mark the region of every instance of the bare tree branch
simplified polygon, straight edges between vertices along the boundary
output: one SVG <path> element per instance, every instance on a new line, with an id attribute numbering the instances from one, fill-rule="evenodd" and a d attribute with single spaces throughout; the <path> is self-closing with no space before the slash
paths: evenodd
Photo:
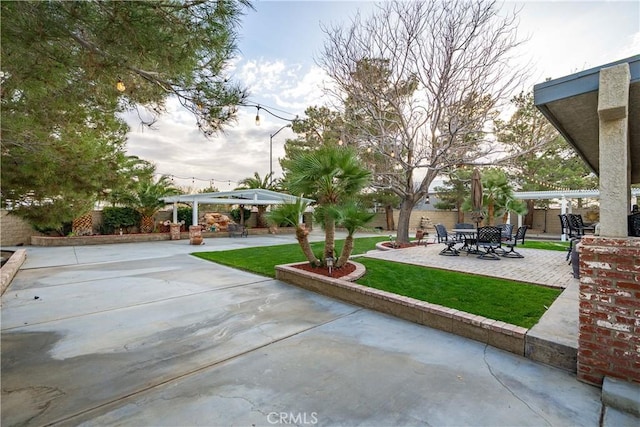
<path id="1" fill-rule="evenodd" d="M 409 216 L 414 205 L 427 194 L 429 186 L 439 173 L 459 165 L 498 159 L 496 155 L 502 148 L 493 136 L 490 125 L 497 116 L 498 109 L 524 82 L 526 71 L 513 63 L 514 50 L 521 44 L 516 35 L 517 10 L 501 18 L 495 1 L 471 0 L 454 0 L 445 2 L 386 2 L 378 5 L 375 13 L 366 19 L 357 14 L 346 27 L 323 28 L 327 38 L 318 63 L 332 78 L 334 85 L 325 90 L 344 110 L 346 119 L 351 125 L 351 138 L 356 145 L 376 151 L 384 159 L 393 174 L 384 178 L 382 184 L 403 198 L 398 227 L 398 242 L 408 241 Z"/>

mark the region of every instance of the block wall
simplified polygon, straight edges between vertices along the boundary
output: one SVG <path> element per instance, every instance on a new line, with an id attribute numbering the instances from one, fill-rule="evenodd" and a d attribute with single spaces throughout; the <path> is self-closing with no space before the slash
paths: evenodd
<path id="1" fill-rule="evenodd" d="M 4 247 L 9 246 L 26 245 L 30 245 L 31 236 L 36 235 L 43 235 L 33 229 L 26 221 L 15 215 L 9 213 L 9 211 L 2 209 L 0 212 L 0 245 Z"/>
<path id="2" fill-rule="evenodd" d="M 640 383 L 640 238 L 611 238 L 585 236 L 579 246 L 580 260 L 579 339 L 578 343 L 577 370 L 578 379 L 596 385 L 601 385 L 605 376 Z"/>

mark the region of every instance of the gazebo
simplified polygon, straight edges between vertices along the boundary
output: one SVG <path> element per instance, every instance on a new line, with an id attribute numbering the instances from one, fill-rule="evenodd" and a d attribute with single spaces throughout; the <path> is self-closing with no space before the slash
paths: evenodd
<path id="1" fill-rule="evenodd" d="M 232 191 L 203 193 L 187 194 L 166 197 L 161 199 L 167 203 L 173 203 L 173 222 L 177 224 L 177 207 L 178 203 L 191 203 L 193 208 L 192 217 L 192 222 L 194 225 L 198 224 L 198 205 L 202 203 L 209 204 L 235 205 L 252 206 L 265 205 L 269 206 L 296 203 L 301 200 L 307 203 L 311 203 L 315 201 L 310 199 L 264 189 L 244 189 Z"/>

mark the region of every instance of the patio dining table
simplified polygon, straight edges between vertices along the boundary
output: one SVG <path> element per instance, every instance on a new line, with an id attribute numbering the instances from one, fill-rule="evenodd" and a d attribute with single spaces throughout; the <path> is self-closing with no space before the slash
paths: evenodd
<path id="1" fill-rule="evenodd" d="M 474 254 L 481 253 L 478 247 L 477 242 L 477 229 L 452 229 L 453 233 L 454 231 L 459 240 L 461 237 L 464 241 L 463 246 L 457 250 L 465 251 L 468 253 Z"/>

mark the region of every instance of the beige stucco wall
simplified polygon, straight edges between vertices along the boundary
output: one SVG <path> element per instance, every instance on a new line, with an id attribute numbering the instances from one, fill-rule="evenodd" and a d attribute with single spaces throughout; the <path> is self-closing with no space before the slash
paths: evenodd
<path id="1" fill-rule="evenodd" d="M 545 215 L 546 217 L 546 233 L 552 235 L 561 235 L 561 229 L 559 217 L 560 209 L 550 209 L 546 212 L 542 209 L 535 209 L 533 217 L 532 229 L 541 234 L 545 228 Z M 430 219 L 432 224 L 442 223 L 448 228 L 453 228 L 457 220 L 457 212 L 451 211 L 413 211 L 410 220 L 410 230 L 419 228 L 421 217 L 423 216 Z M 598 210 L 591 208 L 573 208 L 572 213 L 582 215 L 585 222 L 590 222 L 589 217 L 595 216 L 597 219 Z M 386 225 L 385 214 L 379 212 L 368 227 L 382 227 L 384 231 Z M 516 227 L 518 224 L 517 216 L 512 215 L 510 223 Z M 394 221 L 397 223 L 399 215 L 399 210 L 394 210 Z M 473 223 L 469 214 L 465 214 L 465 222 Z"/>
<path id="2" fill-rule="evenodd" d="M 42 235 L 36 231 L 25 221 L 15 215 L 10 214 L 10 212 L 4 209 L 0 209 L 0 246 L 9 246 L 26 245 L 30 244 L 30 239 L 32 235 Z"/>
<path id="3" fill-rule="evenodd" d="M 42 235 L 31 228 L 26 222 L 5 210 L 0 210 L 0 245 L 5 246 L 26 245 L 30 244 L 31 236 Z M 442 223 L 448 228 L 452 228 L 457 221 L 457 211 L 419 211 L 412 211 L 410 222 L 411 231 L 419 228 L 422 217 L 428 218 L 432 224 Z M 550 235 L 559 235 L 561 231 L 558 216 L 560 209 L 551 209 L 546 212 L 546 233 Z M 535 210 L 533 220 L 533 229 L 537 232 L 543 232 L 545 225 L 545 210 Z M 369 225 L 370 228 L 379 227 L 386 231 L 386 221 L 384 213 L 379 213 Z M 98 234 L 102 220 L 102 211 L 94 211 L 92 215 L 94 233 Z M 155 215 L 156 221 L 172 220 L 172 211 L 162 211 Z M 594 209 L 574 209 L 573 213 L 582 214 L 586 222 L 590 212 L 594 212 Z M 252 215 L 247 223 L 248 227 L 255 227 L 255 215 Z M 399 211 L 394 209 L 394 222 L 398 222 Z M 511 223 L 517 227 L 517 216 L 512 216 Z M 467 214 L 464 221 L 472 222 Z"/>

